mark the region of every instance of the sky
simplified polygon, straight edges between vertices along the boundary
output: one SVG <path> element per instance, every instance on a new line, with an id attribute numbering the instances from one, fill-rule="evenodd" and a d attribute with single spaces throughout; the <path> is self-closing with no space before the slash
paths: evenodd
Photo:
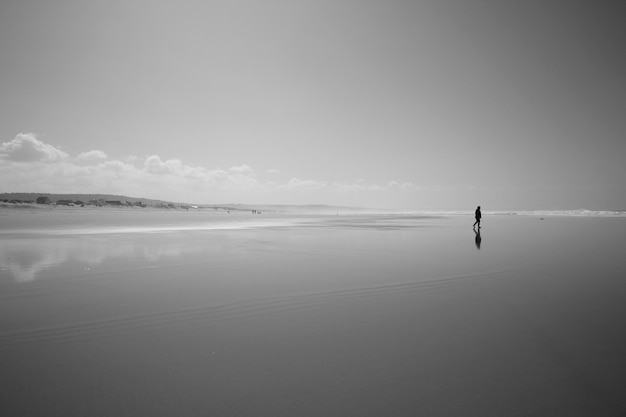
<path id="1" fill-rule="evenodd" d="M 382 0 L 120 0 L 1 0 L 0 5 L 0 192 L 105 193 L 192 203 L 323 204 L 377 208 L 472 210 L 477 204 L 488 209 L 626 209 L 626 24 L 626 3 L 620 0 L 436 0 L 414 1 Z"/>

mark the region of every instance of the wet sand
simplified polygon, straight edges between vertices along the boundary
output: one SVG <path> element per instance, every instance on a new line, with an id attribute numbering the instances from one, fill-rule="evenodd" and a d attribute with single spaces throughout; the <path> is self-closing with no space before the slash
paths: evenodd
<path id="1" fill-rule="evenodd" d="M 0 415 L 62 416 L 210 416 L 434 416 L 623 415 L 626 407 L 620 388 L 626 384 L 626 333 L 623 319 L 626 315 L 626 220 L 619 218 L 550 218 L 502 216 L 484 218 L 480 242 L 472 229 L 471 217 L 341 216 L 220 215 L 200 212 L 71 210 L 58 211 L 0 211 Z"/>

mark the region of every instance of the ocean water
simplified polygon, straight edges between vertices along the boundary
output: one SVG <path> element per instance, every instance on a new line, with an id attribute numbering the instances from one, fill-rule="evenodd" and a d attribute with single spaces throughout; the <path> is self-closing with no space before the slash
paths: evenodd
<path id="1" fill-rule="evenodd" d="M 624 314 L 626 309 L 626 222 L 623 218 L 508 216 L 486 216 L 479 237 L 469 216 L 437 217 L 386 215 L 332 216 L 208 216 L 197 213 L 108 214 L 79 212 L 68 217 L 25 213 L 4 222 L 0 238 L 0 414 L 37 416 L 232 415 L 398 416 L 429 415 L 564 415 L 573 416 L 618 415 L 626 411 L 621 389 L 626 381 Z"/>

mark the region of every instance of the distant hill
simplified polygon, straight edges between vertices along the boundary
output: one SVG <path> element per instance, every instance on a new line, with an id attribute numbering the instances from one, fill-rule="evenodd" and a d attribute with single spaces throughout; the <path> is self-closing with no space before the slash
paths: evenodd
<path id="1" fill-rule="evenodd" d="M 120 201 L 123 203 L 127 202 L 127 201 L 134 204 L 140 202 L 146 205 L 151 206 L 166 204 L 172 203 L 167 201 L 144 198 L 140 198 L 117 195 L 103 194 L 64 194 L 42 193 L 0 193 L 0 201 L 35 202 L 40 197 L 48 197 L 52 203 L 61 200 L 81 201 L 87 203 L 91 200 Z"/>
<path id="2" fill-rule="evenodd" d="M 173 205 L 177 207 L 191 206 L 191 203 L 174 202 L 154 199 L 132 197 L 120 195 L 104 194 L 79 194 L 31 193 L 0 193 L 0 201 L 9 202 L 35 203 L 38 197 L 48 197 L 52 203 L 60 200 L 79 201 L 84 203 L 88 203 L 93 200 L 115 201 L 119 201 L 123 204 L 130 203 L 130 204 L 141 203 L 144 205 L 153 207 Z M 348 207 L 325 205 L 286 205 L 252 204 L 227 203 L 225 204 L 194 204 L 202 208 L 231 211 L 248 211 L 255 210 L 261 212 L 306 213 L 328 214 L 343 213 L 362 213 L 371 212 L 371 209 L 352 207 Z"/>

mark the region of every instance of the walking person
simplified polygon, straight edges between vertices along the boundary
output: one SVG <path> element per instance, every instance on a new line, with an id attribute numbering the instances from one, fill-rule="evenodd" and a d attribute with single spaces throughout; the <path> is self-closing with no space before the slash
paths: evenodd
<path id="1" fill-rule="evenodd" d="M 473 226 L 474 228 L 477 224 L 479 229 L 480 229 L 480 223 L 482 215 L 481 212 L 481 208 L 479 205 L 475 211 L 475 218 L 476 220 Z"/>

